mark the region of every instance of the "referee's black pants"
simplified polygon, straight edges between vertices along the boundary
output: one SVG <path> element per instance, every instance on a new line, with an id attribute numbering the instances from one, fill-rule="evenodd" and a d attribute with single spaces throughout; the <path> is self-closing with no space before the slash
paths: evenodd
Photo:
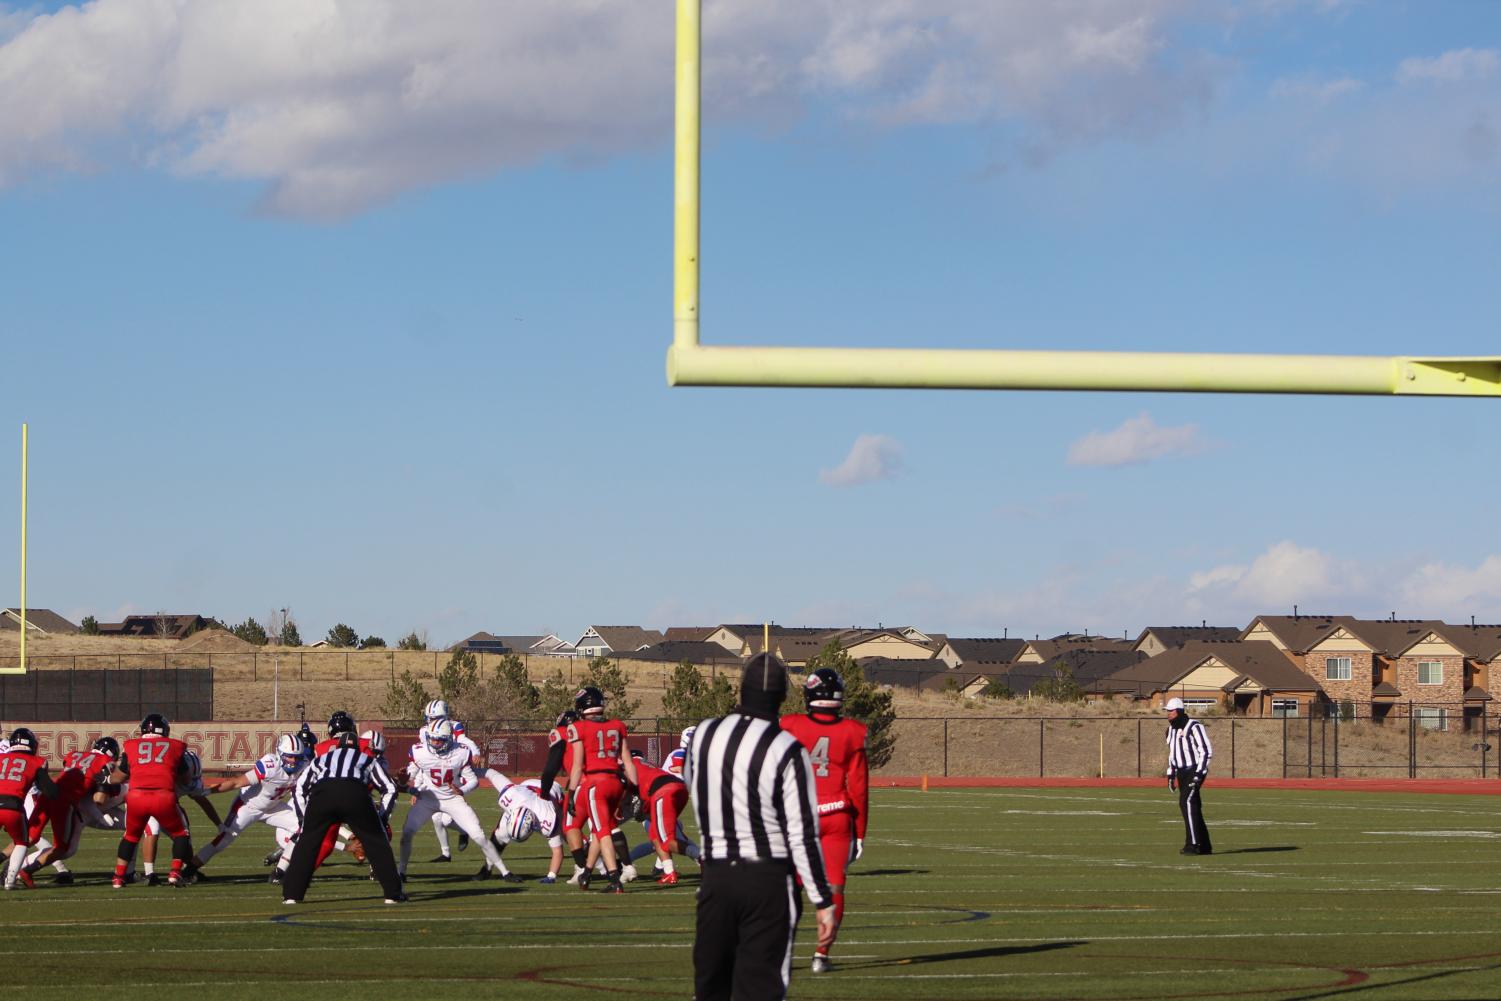
<path id="1" fill-rule="evenodd" d="M 1189 854 L 1211 854 L 1212 848 L 1209 833 L 1203 817 L 1201 789 L 1203 778 L 1194 768 L 1178 768 L 1176 772 L 1180 808 L 1185 828 L 1185 842 L 1183 852 Z"/>
<path id="2" fill-rule="evenodd" d="M 282 885 L 284 899 L 302 900 L 310 883 L 320 848 L 329 829 L 341 823 L 348 825 L 362 843 L 368 860 L 388 899 L 401 897 L 402 886 L 385 829 L 371 799 L 368 784 L 357 779 L 324 779 L 313 787 L 303 819 L 303 825 L 294 847 Z"/>
<path id="3" fill-rule="evenodd" d="M 693 951 L 696 1001 L 782 1001 L 786 996 L 790 980 L 793 939 L 802 907 L 790 865 L 780 862 L 732 862 L 705 860 L 697 902 L 696 936 Z"/>

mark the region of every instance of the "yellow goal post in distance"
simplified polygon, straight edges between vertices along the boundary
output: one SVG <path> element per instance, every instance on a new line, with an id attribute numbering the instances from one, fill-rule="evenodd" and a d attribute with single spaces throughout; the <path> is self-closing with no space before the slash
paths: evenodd
<path id="1" fill-rule="evenodd" d="M 21 525 L 20 548 L 20 648 L 19 665 L 14 667 L 0 666 L 0 675 L 18 675 L 26 673 L 27 619 L 26 612 L 27 590 L 27 486 L 28 464 L 28 426 L 24 422 L 21 426 Z"/>
<path id="2" fill-rule="evenodd" d="M 701 0 L 677 0 L 674 226 L 674 335 L 666 363 L 668 385 L 718 386 L 1062 390 L 1446 396 L 1501 396 L 1501 356 L 1446 357 L 1414 356 L 1279 355 L 1247 353 L 1162 353 L 1113 351 L 889 349 L 749 346 L 707 346 L 700 344 Z"/>

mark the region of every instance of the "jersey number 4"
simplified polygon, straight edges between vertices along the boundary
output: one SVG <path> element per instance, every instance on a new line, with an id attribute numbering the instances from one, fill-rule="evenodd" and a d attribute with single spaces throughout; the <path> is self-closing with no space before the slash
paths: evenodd
<path id="1" fill-rule="evenodd" d="M 810 753 L 810 757 L 814 767 L 815 774 L 820 777 L 828 777 L 830 756 L 829 757 L 830 738 L 824 735 L 816 741 Z"/>
<path id="2" fill-rule="evenodd" d="M 162 763 L 170 745 L 164 741 L 140 741 L 137 748 L 137 764 Z"/>

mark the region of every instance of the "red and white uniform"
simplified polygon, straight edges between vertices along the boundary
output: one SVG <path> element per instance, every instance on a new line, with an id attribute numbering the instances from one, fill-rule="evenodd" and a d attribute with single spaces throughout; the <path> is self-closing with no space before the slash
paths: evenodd
<path id="1" fill-rule="evenodd" d="M 289 800 L 299 776 L 287 769 L 278 753 L 263 755 L 243 776 L 249 784 L 242 788 L 214 839 L 199 852 L 199 860 L 205 863 L 231 844 L 256 821 L 263 821 L 274 828 L 277 845 L 286 852 L 299 825 Z"/>
<path id="2" fill-rule="evenodd" d="M 568 725 L 567 738 L 573 754 L 582 756 L 582 777 L 575 793 L 573 808 L 572 827 L 581 828 L 586 817 L 591 823 L 593 838 L 607 838 L 615 825 L 615 819 L 624 795 L 624 786 L 621 774 L 622 757 L 628 752 L 626 725 L 617 719 L 584 718 Z"/>
<path id="3" fill-rule="evenodd" d="M 149 734 L 123 742 L 120 767 L 128 776 L 130 784 L 126 799 L 126 819 L 124 841 L 138 843 L 150 820 L 155 819 L 162 830 L 171 838 L 185 837 L 188 833 L 183 814 L 178 805 L 178 780 L 187 746 L 182 740 L 153 734 Z"/>
<path id="4" fill-rule="evenodd" d="M 64 758 L 64 769 L 55 779 L 57 794 L 51 797 L 37 795 L 30 815 L 29 840 L 34 845 L 49 821 L 52 825 L 53 843 L 65 851 L 79 837 L 83 825 L 80 811 L 82 802 L 93 794 L 102 780 L 107 777 L 113 763 L 109 755 L 93 750 L 69 752 Z"/>
<path id="5" fill-rule="evenodd" d="M 650 837 L 653 844 L 659 848 L 665 848 L 667 842 L 674 838 L 680 815 L 688 804 L 688 789 L 682 779 L 663 769 L 655 767 L 639 759 L 634 763 L 637 773 L 639 794 L 650 819 Z"/>
<path id="6" fill-rule="evenodd" d="M 854 841 L 865 837 L 869 811 L 868 788 L 868 768 L 866 755 L 867 727 L 857 721 L 825 714 L 798 714 L 781 717 L 781 728 L 794 735 L 808 750 L 814 773 L 820 823 L 820 835 L 828 881 L 833 886 L 844 886 L 847 867 L 853 855 Z"/>
<path id="7" fill-rule="evenodd" d="M 25 799 L 36 783 L 38 775 L 46 772 L 46 759 L 18 748 L 0 753 L 0 827 L 11 839 L 14 844 L 28 846 L 32 843 L 25 817 Z"/>

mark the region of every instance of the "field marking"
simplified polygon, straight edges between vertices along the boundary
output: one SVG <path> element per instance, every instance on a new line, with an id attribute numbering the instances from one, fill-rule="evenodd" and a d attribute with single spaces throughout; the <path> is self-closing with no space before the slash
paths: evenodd
<path id="1" fill-rule="evenodd" d="M 1363 831 L 1362 834 L 1370 836 L 1428 837 L 1443 838 L 1501 839 L 1501 831 L 1479 830 L 1406 830 L 1404 831 Z"/>
<path id="2" fill-rule="evenodd" d="M 1309 939 L 1351 937 L 1360 938 L 1494 936 L 1501 932 L 1500 926 L 1449 931 L 1434 930 L 1318 931 L 1195 932 L 1193 940 L 1245 940 L 1294 938 Z M 132 955 L 147 959 L 157 955 L 219 953 L 309 953 L 326 951 L 326 946 L 306 946 L 280 945 L 259 947 L 237 944 L 220 948 L 205 945 L 192 948 L 155 948 L 146 954 L 135 948 L 60 950 L 0 950 L 0 956 Z M 421 943 L 422 951 L 519 951 L 580 949 L 590 951 L 602 950 L 641 949 L 642 943 L 581 943 L 574 945 L 560 939 L 539 943 L 489 943 L 481 945 Z M 853 939 L 841 942 L 845 945 L 865 948 L 974 944 L 1045 944 L 1057 940 L 1052 937 L 1029 936 L 879 940 Z M 1106 942 L 1183 942 L 1182 934 L 1089 935 L 1083 944 L 1090 945 Z M 341 952 L 391 952 L 389 944 L 339 946 Z M 653 943 L 653 949 L 692 949 L 693 942 L 663 942 Z M 262 923 L 247 919 L 243 924 Z"/>

